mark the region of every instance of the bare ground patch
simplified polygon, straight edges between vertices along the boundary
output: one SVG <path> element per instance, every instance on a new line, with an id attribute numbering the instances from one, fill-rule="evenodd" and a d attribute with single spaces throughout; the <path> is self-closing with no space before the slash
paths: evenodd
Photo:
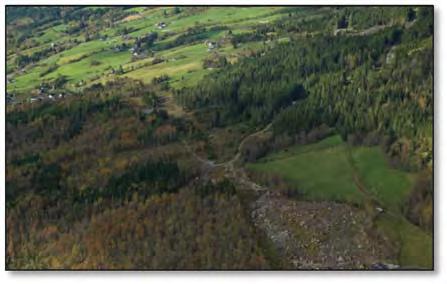
<path id="1" fill-rule="evenodd" d="M 294 269 L 367 269 L 373 268 L 379 264 L 396 263 L 395 259 L 398 252 L 386 238 L 375 232 L 371 220 L 364 211 L 349 205 L 332 202 L 312 202 L 290 199 L 268 191 L 255 201 L 252 205 L 251 215 L 256 227 L 264 232 L 271 241 L 281 256 L 287 260 Z"/>
<path id="2" fill-rule="evenodd" d="M 133 14 L 131 15 L 130 15 L 122 19 L 122 22 L 126 22 L 136 20 L 142 18 L 142 15 L 140 14 Z"/>

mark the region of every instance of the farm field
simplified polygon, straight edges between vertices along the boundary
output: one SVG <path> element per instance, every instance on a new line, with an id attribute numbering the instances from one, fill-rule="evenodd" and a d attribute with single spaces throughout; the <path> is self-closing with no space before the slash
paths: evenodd
<path id="1" fill-rule="evenodd" d="M 38 87 L 40 81 L 49 81 L 59 76 L 66 76 L 68 80 L 67 88 L 73 90 L 79 90 L 77 86 L 80 82 L 84 87 L 95 83 L 109 81 L 121 76 L 150 82 L 153 78 L 163 75 L 168 75 L 174 87 L 188 86 L 192 85 L 211 70 L 202 67 L 201 60 L 213 53 L 236 58 L 247 52 L 251 52 L 261 48 L 251 43 L 234 49 L 229 42 L 222 44 L 211 53 L 203 42 L 207 39 L 217 41 L 225 37 L 230 29 L 233 34 L 253 32 L 252 28 L 261 22 L 267 23 L 281 17 L 281 7 L 261 7 L 253 9 L 227 7 L 229 8 L 212 8 L 195 11 L 191 8 L 186 8 L 184 13 L 191 13 L 191 16 L 173 15 L 172 8 L 146 8 L 129 10 L 136 14 L 121 20 L 120 29 L 126 28 L 132 30 L 125 39 L 116 33 L 120 32 L 118 28 L 108 28 L 101 30 L 102 39 L 93 39 L 87 42 L 78 44 L 57 54 L 50 56 L 22 69 L 16 74 L 12 73 L 12 83 L 8 84 L 8 91 L 21 93 Z M 186 44 L 160 51 L 136 60 L 132 60 L 132 53 L 127 50 L 119 51 L 113 51 L 114 47 L 124 43 L 128 43 L 130 38 L 140 37 L 152 32 L 158 32 L 164 39 L 154 45 L 154 49 L 174 40 L 192 26 L 199 26 L 211 30 L 215 27 L 224 27 L 223 31 L 210 32 L 200 43 Z M 37 46 L 21 51 L 25 55 L 56 45 L 75 40 L 83 40 L 81 36 L 71 37 L 65 34 L 66 25 L 58 25 L 42 30 L 42 35 L 35 38 Z M 111 74 L 110 70 L 119 68 L 124 67 L 125 74 L 119 75 Z M 11 53 L 8 57 L 9 66 L 13 65 L 16 55 Z M 166 22 L 167 28 L 160 30 L 156 25 L 161 21 Z M 164 59 L 162 63 L 155 65 L 151 64 L 155 57 Z M 57 66 L 54 71 L 43 72 L 53 65 Z"/>
<path id="2" fill-rule="evenodd" d="M 337 134 L 315 143 L 291 147 L 278 153 L 273 153 L 261 159 L 257 163 L 249 164 L 248 168 L 259 171 L 272 172 L 278 174 L 295 185 L 298 190 L 303 191 L 305 195 L 312 199 L 331 200 L 361 204 L 367 196 L 356 185 L 353 176 L 358 174 L 369 194 L 379 201 L 389 210 L 398 211 L 411 190 L 413 178 L 410 174 L 391 168 L 387 163 L 386 158 L 379 147 L 348 147 Z M 352 154 L 352 164 L 347 156 Z"/>
<path id="3" fill-rule="evenodd" d="M 319 200 L 334 200 L 342 202 L 351 202 L 357 204 L 361 204 L 364 200 L 363 194 L 357 189 L 352 177 L 352 172 L 351 167 L 346 156 L 346 148 L 339 136 L 332 136 L 314 144 L 300 146 L 296 146 L 276 154 L 274 153 L 265 157 L 257 163 L 248 165 L 248 168 L 254 170 L 272 172 L 280 175 L 293 184 L 307 196 L 312 199 Z"/>

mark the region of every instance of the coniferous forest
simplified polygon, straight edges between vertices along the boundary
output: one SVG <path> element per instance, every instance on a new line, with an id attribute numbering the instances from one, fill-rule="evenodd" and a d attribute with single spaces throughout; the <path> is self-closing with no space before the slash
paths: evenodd
<path id="1" fill-rule="evenodd" d="M 6 182 L 6 266 L 11 270 L 67 269 L 80 270 L 268 270 L 275 269 L 348 270 L 433 269 L 433 221 L 434 15 L 432 6 L 256 6 L 252 7 L 174 6 L 162 7 L 102 6 L 8 6 L 6 10 Z"/>

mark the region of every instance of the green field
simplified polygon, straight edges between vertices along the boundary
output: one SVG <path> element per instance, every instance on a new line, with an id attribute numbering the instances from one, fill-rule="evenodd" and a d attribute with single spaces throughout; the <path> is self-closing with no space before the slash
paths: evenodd
<path id="1" fill-rule="evenodd" d="M 386 233 L 394 241 L 400 244 L 399 261 L 401 266 L 405 268 L 416 268 L 433 267 L 433 252 L 432 248 L 433 244 L 433 236 L 425 232 L 418 227 L 412 224 L 402 217 L 391 216 L 388 214 L 383 215 L 379 215 L 375 223 L 378 229 Z"/>
<path id="2" fill-rule="evenodd" d="M 390 168 L 387 163 L 386 158 L 379 147 L 357 147 L 352 152 L 353 158 L 357 169 L 362 178 L 365 185 L 369 192 L 379 200 L 384 207 L 395 212 L 399 212 L 411 189 L 413 184 L 413 176 L 406 172 Z"/>
<path id="3" fill-rule="evenodd" d="M 183 45 L 155 53 L 157 57 L 163 57 L 166 61 L 161 64 L 153 65 L 147 63 L 153 61 L 153 56 L 133 61 L 130 51 L 114 52 L 113 47 L 126 41 L 116 33 L 124 27 L 134 30 L 128 36 L 135 37 L 144 35 L 150 32 L 157 32 L 161 35 L 167 35 L 163 40 L 157 41 L 155 45 L 164 44 L 173 40 L 186 31 L 188 27 L 199 25 L 209 28 L 216 26 L 222 26 L 225 30 L 208 32 L 208 39 L 217 40 L 223 38 L 228 31 L 232 30 L 235 34 L 252 32 L 254 27 L 261 23 L 268 23 L 285 15 L 281 7 L 259 7 L 251 8 L 229 7 L 218 7 L 203 9 L 186 9 L 177 15 L 171 14 L 173 8 L 158 8 L 148 9 L 141 7 L 132 11 L 136 13 L 119 21 L 112 27 L 101 30 L 101 34 L 108 37 L 107 40 L 96 39 L 84 43 L 82 36 L 70 36 L 64 32 L 68 26 L 64 24 L 51 26 L 41 31 L 41 35 L 34 38 L 38 45 L 20 52 L 24 54 L 29 54 L 49 47 L 51 43 L 61 44 L 76 38 L 81 43 L 59 53 L 52 55 L 24 68 L 19 72 L 11 72 L 12 67 L 8 69 L 14 80 L 7 87 L 8 91 L 24 93 L 37 88 L 42 81 L 53 79 L 61 75 L 66 75 L 69 83 L 66 88 L 75 90 L 75 85 L 82 81 L 88 85 L 109 80 L 117 76 L 104 76 L 110 68 L 117 68 L 120 64 L 128 71 L 122 76 L 149 82 L 155 77 L 165 74 L 170 76 L 170 82 L 174 88 L 193 85 L 201 78 L 211 70 L 203 69 L 201 61 L 210 54 L 203 42 Z M 226 56 L 232 56 L 237 57 L 248 49 L 258 49 L 263 46 L 254 42 L 249 42 L 236 49 L 229 43 L 224 44 L 214 51 Z M 56 63 L 58 68 L 41 77 L 41 73 Z M 163 20 L 168 26 L 164 29 L 157 29 L 156 24 Z M 12 55 L 8 57 L 8 66 L 12 66 L 16 56 Z M 92 66 L 91 61 L 98 61 L 102 64 Z M 168 16 L 163 14 L 166 9 Z"/>
<path id="4" fill-rule="evenodd" d="M 283 151 L 271 154 L 256 163 L 247 165 L 251 169 L 261 171 L 272 172 L 278 174 L 294 185 L 298 189 L 304 192 L 306 197 L 318 200 L 335 200 L 360 204 L 364 201 L 365 195 L 356 185 L 354 178 L 355 174 L 359 175 L 368 193 L 381 202 L 383 206 L 397 212 L 411 189 L 413 179 L 411 174 L 398 170 L 390 168 L 387 163 L 386 158 L 379 147 L 348 147 L 342 140 L 340 136 L 335 135 L 313 144 L 295 146 Z M 348 158 L 348 149 L 352 155 L 353 165 Z"/>
<path id="5" fill-rule="evenodd" d="M 314 200 L 331 200 L 361 205 L 371 197 L 378 201 L 387 213 L 380 215 L 376 221 L 376 226 L 400 245 L 399 262 L 404 267 L 432 267 L 432 236 L 410 223 L 402 217 L 400 211 L 413 185 L 413 176 L 409 173 L 391 168 L 387 163 L 385 155 L 379 147 L 348 147 L 337 134 L 318 142 L 306 145 L 295 146 L 288 149 L 268 155 L 257 162 L 247 165 L 248 169 L 270 173 L 274 173 L 280 176 L 304 193 L 304 198 Z M 367 193 L 360 191 L 353 178 L 356 174 L 360 176 L 363 185 L 368 191 Z M 349 152 L 352 156 L 352 163 L 348 158 Z"/>
<path id="6" fill-rule="evenodd" d="M 270 155 L 263 159 L 258 163 L 248 165 L 249 169 L 276 173 L 292 183 L 296 188 L 305 193 L 306 197 L 316 200 L 329 200 L 346 201 L 354 203 L 362 203 L 364 196 L 357 190 L 352 178 L 352 172 L 350 169 L 350 165 L 346 157 L 346 150 L 339 136 L 333 136 L 316 143 L 303 146 L 292 147 L 286 151 L 281 152 Z"/>

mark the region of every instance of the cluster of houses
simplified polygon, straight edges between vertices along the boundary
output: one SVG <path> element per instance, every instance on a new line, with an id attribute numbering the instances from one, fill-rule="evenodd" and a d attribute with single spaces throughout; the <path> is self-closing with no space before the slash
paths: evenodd
<path id="1" fill-rule="evenodd" d="M 129 49 L 130 53 L 131 53 L 133 58 L 136 59 L 141 59 L 147 57 L 147 53 L 148 54 L 146 50 L 141 50 L 137 48 L 133 47 Z"/>
<path id="2" fill-rule="evenodd" d="M 138 59 L 147 57 L 148 53 L 149 52 L 148 47 L 152 46 L 153 42 L 157 39 L 158 35 L 156 32 L 151 32 L 146 35 L 147 36 L 137 37 L 133 46 L 129 50 L 132 55 L 133 59 L 138 58 Z M 152 50 L 149 51 L 153 54 Z"/>
<path id="3" fill-rule="evenodd" d="M 59 99 L 63 99 L 64 97 L 68 95 L 63 92 L 56 92 L 48 90 L 48 87 L 43 84 L 41 84 L 39 88 L 38 93 L 37 95 L 30 98 L 29 97 L 29 102 L 34 103 L 34 102 L 49 101 L 54 101 Z"/>
<path id="4" fill-rule="evenodd" d="M 206 40 L 205 43 L 206 47 L 207 47 L 209 52 L 219 47 L 219 44 L 218 43 L 214 41 Z"/>
<path id="5" fill-rule="evenodd" d="M 64 98 L 67 95 L 63 93 L 58 93 L 60 94 L 52 94 L 38 95 L 30 98 L 29 101 L 29 102 L 34 103 L 34 102 L 51 101 L 55 101 L 55 100 Z"/>
<path id="6" fill-rule="evenodd" d="M 47 101 L 53 101 L 64 98 L 67 94 L 60 92 L 62 93 L 56 94 L 40 94 L 36 96 L 31 97 L 27 100 L 31 103 Z M 22 102 L 16 100 L 15 94 L 7 93 L 6 94 L 6 100 L 7 104 L 21 104 Z"/>

